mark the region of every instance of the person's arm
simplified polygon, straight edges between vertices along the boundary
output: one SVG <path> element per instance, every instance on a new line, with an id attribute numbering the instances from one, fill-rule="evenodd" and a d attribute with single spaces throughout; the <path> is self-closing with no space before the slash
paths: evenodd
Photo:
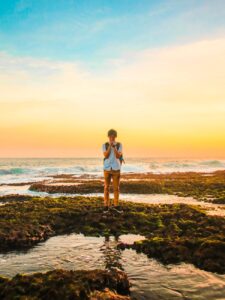
<path id="1" fill-rule="evenodd" d="M 112 145 L 109 145 L 107 150 L 106 151 L 103 151 L 104 157 L 107 158 L 110 156 L 111 146 Z M 105 146 L 104 149 L 105 150 Z"/>
<path id="2" fill-rule="evenodd" d="M 120 145 L 119 152 L 116 147 L 113 147 L 114 152 L 117 159 L 118 158 L 119 159 L 122 155 L 122 148 Z"/>

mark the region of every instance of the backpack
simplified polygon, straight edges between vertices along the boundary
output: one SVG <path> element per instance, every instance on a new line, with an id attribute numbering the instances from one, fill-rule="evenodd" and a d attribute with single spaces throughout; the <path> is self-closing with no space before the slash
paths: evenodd
<path id="1" fill-rule="evenodd" d="M 123 156 L 122 156 L 118 159 L 120 160 L 120 164 L 125 163 Z M 119 141 L 118 143 L 117 141 L 116 147 L 117 151 L 119 151 L 120 145 Z M 109 143 L 107 142 L 106 141 L 105 146 L 107 152 L 108 146 L 109 148 Z M 105 157 L 104 160 L 106 159 Z"/>

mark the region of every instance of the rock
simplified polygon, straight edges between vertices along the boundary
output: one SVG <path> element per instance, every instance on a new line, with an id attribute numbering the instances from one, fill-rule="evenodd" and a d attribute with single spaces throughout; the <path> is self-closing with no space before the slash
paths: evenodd
<path id="1" fill-rule="evenodd" d="M 28 201 L 21 202 L 20 200 L 0 206 L 0 251 L 3 252 L 18 249 L 28 248 L 54 235 L 69 233 L 81 233 L 91 236 L 108 236 L 112 235 L 117 236 L 128 233 L 135 234 L 140 234 L 146 237 L 146 240 L 139 244 L 134 244 L 134 248 L 152 257 L 155 257 L 165 263 L 169 263 L 185 261 L 192 263 L 201 268 L 220 273 L 225 272 L 224 264 L 225 258 L 223 248 L 225 225 L 225 219 L 218 217 L 205 215 L 199 208 L 183 204 L 163 205 L 148 205 L 121 201 L 121 213 L 114 213 L 113 210 L 106 214 L 103 211 L 103 200 L 101 197 L 91 198 L 82 196 L 71 198 L 67 197 L 55 198 L 35 198 Z M 123 248 L 128 247 L 123 244 Z"/>
<path id="2" fill-rule="evenodd" d="M 221 204 L 225 204 L 225 171 L 217 171 L 209 174 L 205 173 L 189 172 L 162 174 L 155 174 L 151 173 L 141 174 L 123 174 L 120 186 L 121 193 L 149 194 L 156 193 L 164 193 L 182 196 L 191 196 L 197 200 Z M 86 176 L 78 178 L 72 177 L 69 174 L 68 177 L 72 184 L 67 185 L 65 181 L 60 182 L 56 180 L 58 177 L 54 177 L 56 181 L 49 181 L 34 183 L 30 186 L 30 190 L 52 193 L 77 193 L 81 194 L 94 193 L 103 193 L 103 181 L 98 179 L 91 178 L 88 181 Z M 57 175 L 61 179 L 63 175 Z"/>
<path id="3" fill-rule="evenodd" d="M 55 270 L 44 273 L 36 273 L 32 275 L 17 275 L 11 279 L 0 278 L 0 299 L 3 300 L 26 299 L 53 300 L 64 300 L 79 299 L 83 300 L 87 299 L 97 299 L 101 300 L 106 299 L 125 300 L 129 300 L 129 282 L 127 276 L 124 272 L 117 270 L 112 271 L 112 272 L 104 270 L 80 271 Z"/>

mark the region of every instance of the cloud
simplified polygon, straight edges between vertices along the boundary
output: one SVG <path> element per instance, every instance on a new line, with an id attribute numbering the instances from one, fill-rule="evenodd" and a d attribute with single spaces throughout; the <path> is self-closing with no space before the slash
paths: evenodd
<path id="1" fill-rule="evenodd" d="M 135 142 L 143 147 L 149 147 L 155 144 L 163 147 L 163 140 L 178 147 L 180 143 L 193 143 L 199 146 L 205 147 L 216 141 L 217 149 L 225 149 L 223 132 L 225 132 L 224 116 L 225 110 L 225 92 L 224 88 L 225 68 L 225 38 L 206 40 L 180 46 L 168 47 L 134 53 L 130 53 L 116 61 L 108 61 L 109 70 L 103 70 L 99 73 L 90 72 L 86 67 L 78 62 L 71 62 L 44 60 L 27 57 L 14 57 L 4 53 L 0 53 L 0 80 L 1 84 L 0 103 L 0 128 L 22 128 L 20 134 L 24 134 L 32 128 L 32 132 L 39 132 L 39 137 L 46 132 L 54 136 L 54 132 L 58 132 L 58 138 L 63 140 L 67 135 L 68 143 L 72 143 L 70 135 L 75 135 L 76 145 L 83 146 L 90 130 L 92 134 L 91 139 L 115 123 L 121 133 L 126 133 L 128 145 L 132 146 L 132 140 L 135 135 Z M 31 140 L 36 137 L 30 131 Z"/>
<path id="2" fill-rule="evenodd" d="M 130 57 L 122 68 L 117 71 L 115 77 L 124 82 L 128 82 L 134 87 L 135 85 L 145 92 L 154 100 L 161 100 L 170 103 L 177 102 L 193 104 L 215 102 L 220 102 L 224 101 L 225 93 L 223 86 L 225 73 L 224 69 L 225 65 L 225 39 L 219 39 L 215 40 L 207 40 L 185 45 L 173 47 L 166 47 L 161 49 L 147 50 L 139 53 L 134 57 Z"/>
<path id="3" fill-rule="evenodd" d="M 4 53 L 0 53 L 0 75 L 1 81 L 5 83 L 0 100 L 15 101 L 15 99 L 30 99 L 39 101 L 47 95 L 49 99 L 73 100 L 77 96 L 85 96 L 95 95 L 103 97 L 121 93 L 126 92 L 131 98 L 133 93 L 146 102 L 160 99 L 164 101 L 196 101 L 200 102 L 205 101 L 219 101 L 224 99 L 224 93 L 223 84 L 225 60 L 223 55 L 225 51 L 225 39 L 219 39 L 215 40 L 207 40 L 181 46 L 168 47 L 134 53 L 131 53 L 118 60 L 111 60 L 108 64 L 110 71 L 105 70 L 98 74 L 92 73 L 82 65 L 76 62 L 68 62 L 37 59 L 26 57 L 13 57 Z M 147 95 L 151 96 L 151 100 L 146 98 Z M 202 96 L 197 99 L 194 96 Z M 123 99 L 129 101 L 129 97 Z"/>

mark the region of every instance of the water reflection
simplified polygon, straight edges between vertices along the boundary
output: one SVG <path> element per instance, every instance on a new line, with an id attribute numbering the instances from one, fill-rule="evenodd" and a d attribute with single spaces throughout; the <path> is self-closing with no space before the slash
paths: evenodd
<path id="1" fill-rule="evenodd" d="M 118 268 L 124 270 L 127 274 L 132 285 L 130 294 L 140 300 L 145 300 L 149 299 L 156 300 L 179 300 L 183 299 L 200 300 L 217 299 L 224 300 L 225 288 L 225 276 L 220 275 L 200 270 L 189 264 L 172 265 L 166 266 L 161 264 L 153 259 L 149 259 L 146 255 L 137 253 L 133 250 L 129 249 L 122 251 L 117 248 L 118 242 L 132 243 L 143 238 L 141 235 L 123 235 L 119 237 L 86 237 L 80 234 L 72 234 L 53 237 L 26 252 L 13 252 L 0 255 L 0 275 L 13 276 L 18 273 L 24 273 L 43 272 L 57 268 L 72 269 L 76 270 L 81 269 L 85 270 L 96 269 L 106 269 Z"/>
<path id="2" fill-rule="evenodd" d="M 121 250 L 116 248 L 119 242 L 119 238 L 117 237 L 113 237 L 107 236 L 106 238 L 105 236 L 104 242 L 100 249 L 102 251 L 103 255 L 103 260 L 105 263 L 105 268 L 110 270 L 114 268 L 119 268 L 117 269 L 123 270 L 123 268 L 121 262 Z"/>

